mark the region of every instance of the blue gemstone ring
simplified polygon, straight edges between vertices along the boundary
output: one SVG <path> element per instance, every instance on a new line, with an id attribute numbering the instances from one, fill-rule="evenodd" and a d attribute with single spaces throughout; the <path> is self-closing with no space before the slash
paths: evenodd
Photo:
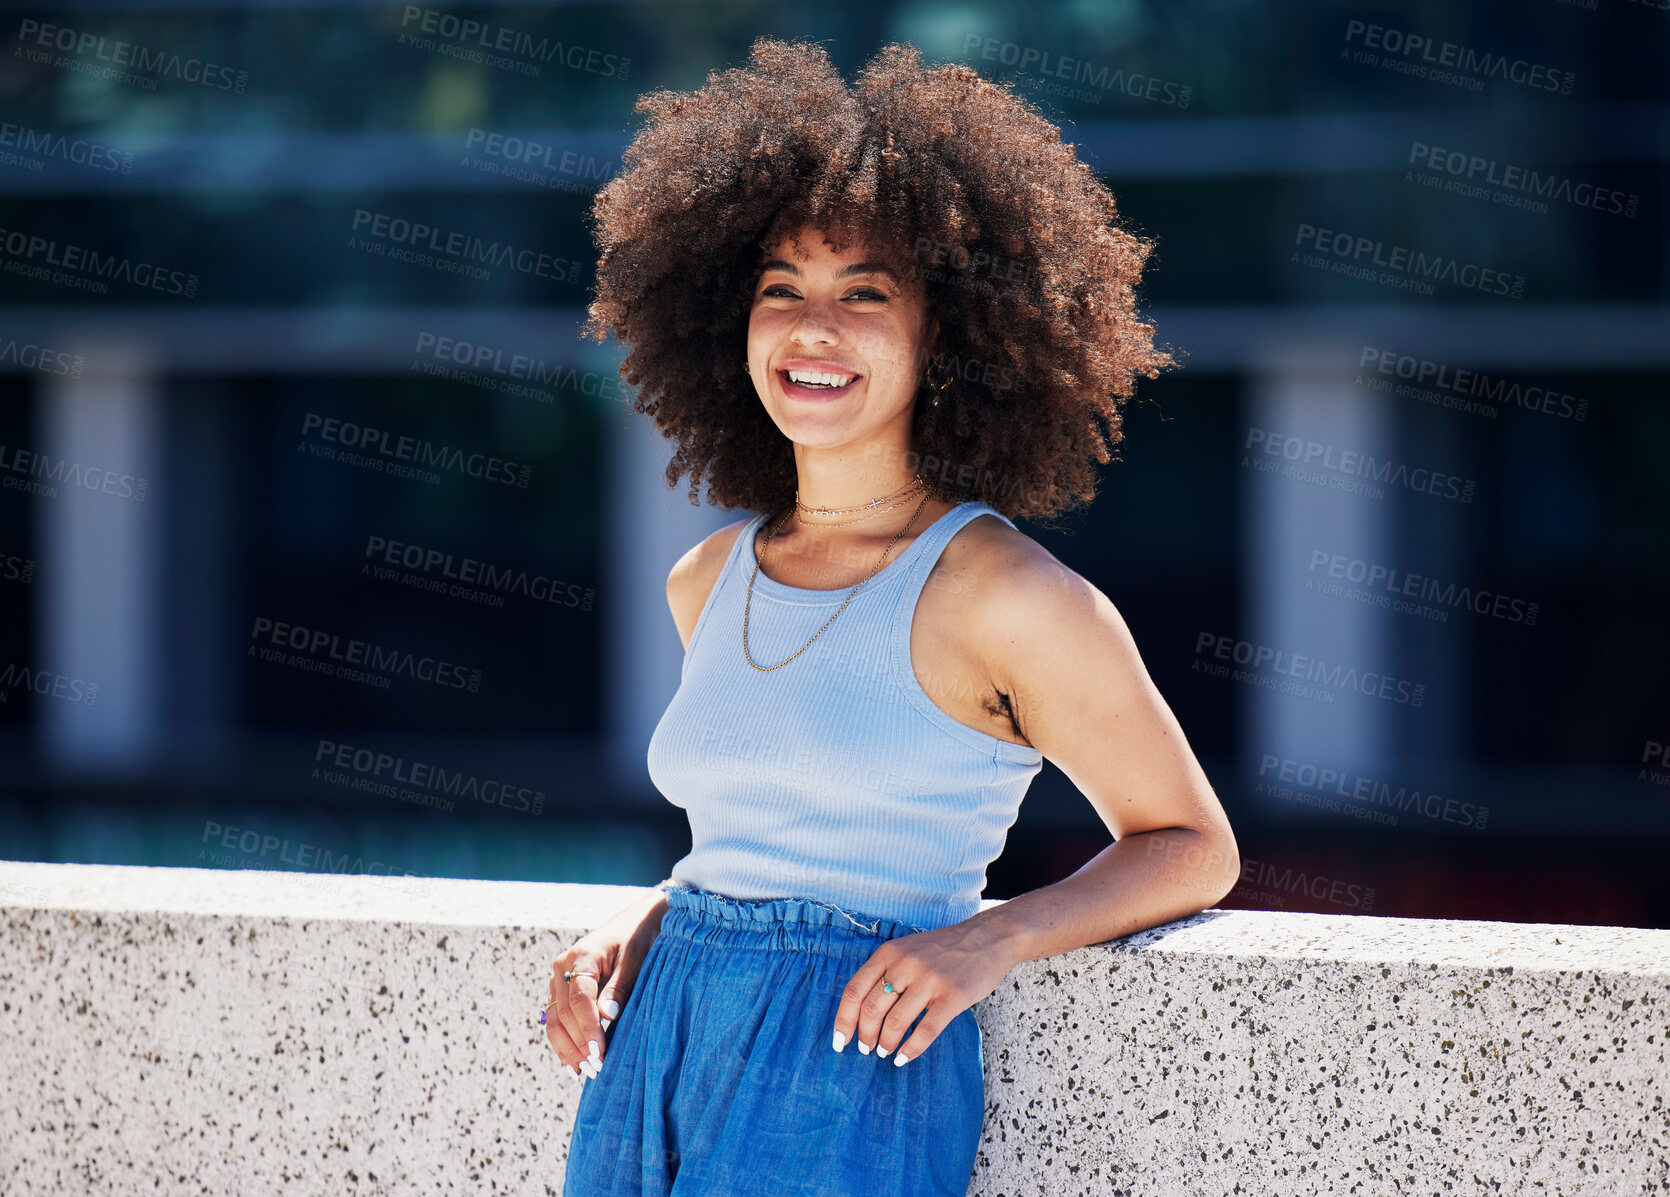
<path id="1" fill-rule="evenodd" d="M 892 993 L 895 992 L 894 988 L 891 983 L 884 980 L 883 984 L 884 992 Z"/>
<path id="2" fill-rule="evenodd" d="M 567 970 L 562 975 L 562 980 L 566 983 L 570 983 L 578 976 L 590 976 L 595 980 L 599 979 L 596 974 L 587 970 Z M 550 1005 L 555 1004 L 556 998 L 540 1012 L 539 1021 L 540 1025 L 547 1025 L 547 1016 Z"/>

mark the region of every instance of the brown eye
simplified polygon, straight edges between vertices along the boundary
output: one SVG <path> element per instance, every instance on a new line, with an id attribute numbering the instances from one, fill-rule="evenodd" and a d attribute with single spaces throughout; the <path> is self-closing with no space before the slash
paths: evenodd
<path id="1" fill-rule="evenodd" d="M 885 301 L 889 299 L 888 295 L 872 288 L 863 288 L 845 298 L 868 302 Z M 786 284 L 776 284 L 764 289 L 761 293 L 762 297 L 798 298 Z"/>

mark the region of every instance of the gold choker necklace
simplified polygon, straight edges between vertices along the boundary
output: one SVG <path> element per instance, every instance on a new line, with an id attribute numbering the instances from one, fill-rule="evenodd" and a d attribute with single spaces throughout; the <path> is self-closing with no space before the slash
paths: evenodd
<path id="1" fill-rule="evenodd" d="M 887 505 L 897 505 L 912 495 L 920 488 L 930 488 L 926 479 L 918 473 L 902 487 L 888 495 L 855 506 L 830 508 L 810 506 L 801 503 L 798 489 L 795 495 L 795 506 L 797 513 L 809 513 L 817 515 L 841 515 L 859 512 L 869 512 Z"/>

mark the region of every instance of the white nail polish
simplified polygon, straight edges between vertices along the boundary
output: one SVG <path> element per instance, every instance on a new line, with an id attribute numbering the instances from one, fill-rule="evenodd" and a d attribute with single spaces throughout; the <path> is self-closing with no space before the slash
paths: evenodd
<path id="1" fill-rule="evenodd" d="M 604 999 L 599 1004 L 599 1011 L 611 1019 L 618 1019 L 620 1011 L 619 1004 L 612 999 Z"/>
<path id="2" fill-rule="evenodd" d="M 890 1050 L 878 1044 L 876 1049 L 878 1057 L 884 1058 L 888 1055 Z"/>
<path id="3" fill-rule="evenodd" d="M 903 1053 L 901 1053 L 895 1057 L 894 1062 L 896 1066 L 903 1066 L 911 1057 Z"/>
<path id="4" fill-rule="evenodd" d="M 859 1039 L 858 1044 L 860 1052 L 867 1055 L 871 1052 L 872 1047 Z"/>
<path id="5" fill-rule="evenodd" d="M 589 1041 L 589 1055 L 594 1062 L 600 1062 L 600 1047 L 597 1041 Z"/>
<path id="6" fill-rule="evenodd" d="M 838 1053 L 842 1051 L 846 1042 L 845 1037 L 841 1032 L 835 1031 L 833 1035 L 833 1050 Z"/>

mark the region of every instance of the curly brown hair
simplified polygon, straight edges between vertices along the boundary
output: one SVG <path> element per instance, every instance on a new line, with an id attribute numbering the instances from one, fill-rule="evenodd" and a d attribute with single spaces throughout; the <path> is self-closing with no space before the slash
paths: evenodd
<path id="1" fill-rule="evenodd" d="M 623 168 L 596 196 L 591 215 L 601 253 L 584 332 L 600 342 L 610 329 L 630 350 L 620 374 L 640 389 L 633 405 L 678 446 L 665 472 L 670 486 L 688 471 L 692 504 L 704 479 L 717 505 L 769 513 L 790 505 L 798 482 L 792 445 L 771 419 L 744 366 L 749 314 L 763 247 L 807 224 L 824 231 L 837 254 L 856 238 L 908 280 L 925 279 L 928 312 L 939 316 L 938 377 L 951 379 L 938 404 L 914 403 L 910 468 L 923 470 L 949 499 L 980 499 L 1011 518 L 1049 516 L 1093 500 L 1098 471 L 1122 436 L 1121 408 L 1139 374 L 1152 379 L 1174 362 L 1136 312 L 1135 289 L 1153 244 L 1116 224 L 1115 197 L 1032 104 L 963 64 L 922 67 L 918 49 L 902 42 L 881 47 L 849 90 L 820 44 L 760 37 L 752 45 L 748 67 L 710 72 L 705 86 L 689 94 L 657 89 L 635 103 L 649 118 L 623 154 Z"/>

